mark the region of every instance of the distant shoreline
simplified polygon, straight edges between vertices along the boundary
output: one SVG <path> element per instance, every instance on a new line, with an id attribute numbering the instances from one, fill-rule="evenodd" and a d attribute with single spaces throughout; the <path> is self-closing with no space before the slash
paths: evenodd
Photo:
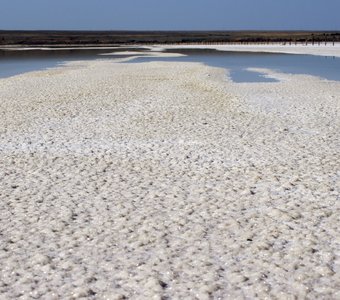
<path id="1" fill-rule="evenodd" d="M 244 44 L 254 43 L 259 44 L 275 43 L 306 44 L 333 43 L 340 42 L 340 31 L 20 31 L 0 30 L 0 47 L 8 46 L 15 47 L 38 47 L 45 46 L 62 47 L 69 46 L 76 47 L 92 46 L 101 47 L 108 47 L 124 45 L 155 44 L 227 44 L 239 43 Z"/>
<path id="2" fill-rule="evenodd" d="M 103 45 L 89 44 L 80 45 L 70 44 L 65 44 L 51 45 L 47 44 L 35 45 L 22 45 L 18 44 L 10 45 L 11 44 L 1 45 L 0 43 L 0 50 L 35 50 L 39 49 L 44 50 L 53 50 L 92 49 L 108 49 L 127 48 L 150 47 L 154 46 L 159 47 L 186 47 L 186 48 L 194 46 L 195 47 L 209 48 L 214 47 L 236 47 L 240 46 L 245 47 L 249 47 L 258 46 L 263 47 L 280 46 L 290 46 L 294 47 L 299 46 L 313 46 L 317 47 L 332 46 L 340 46 L 340 41 L 338 42 L 334 42 L 334 44 L 329 42 L 325 43 L 297 43 L 276 42 L 264 43 L 254 43 L 256 42 L 248 43 L 207 43 L 209 44 L 201 43 L 158 43 L 150 44 L 146 43 L 130 44 Z"/>

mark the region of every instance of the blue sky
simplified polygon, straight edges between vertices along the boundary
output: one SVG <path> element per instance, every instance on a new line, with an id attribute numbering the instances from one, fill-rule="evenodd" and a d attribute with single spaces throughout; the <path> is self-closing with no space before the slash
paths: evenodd
<path id="1" fill-rule="evenodd" d="M 340 30 L 340 0 L 120 0 L 0 0 L 0 29 L 52 29 L 107 30 L 235 30 L 248 29 L 259 30 L 263 29 L 280 30 Z"/>

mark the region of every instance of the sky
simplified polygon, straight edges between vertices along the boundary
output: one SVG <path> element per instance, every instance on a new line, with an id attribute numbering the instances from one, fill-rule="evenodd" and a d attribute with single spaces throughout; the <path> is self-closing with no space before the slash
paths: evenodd
<path id="1" fill-rule="evenodd" d="M 0 30 L 115 30 L 340 30 L 340 0 L 0 0 Z"/>

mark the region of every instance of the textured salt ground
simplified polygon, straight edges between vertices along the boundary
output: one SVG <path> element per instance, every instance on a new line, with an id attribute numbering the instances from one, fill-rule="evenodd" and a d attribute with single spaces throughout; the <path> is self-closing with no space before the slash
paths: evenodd
<path id="1" fill-rule="evenodd" d="M 181 298 L 203 299 L 216 298 L 339 298 L 340 273 L 339 194 L 339 128 L 340 84 L 306 76 L 293 76 L 266 72 L 283 80 L 279 83 L 236 84 L 225 80 L 224 71 L 196 64 L 149 63 L 145 64 L 121 64 L 98 61 L 70 64 L 66 67 L 42 72 L 37 72 L 0 80 L 0 275 L 0 297 L 4 299 L 19 298 L 68 299 Z"/>

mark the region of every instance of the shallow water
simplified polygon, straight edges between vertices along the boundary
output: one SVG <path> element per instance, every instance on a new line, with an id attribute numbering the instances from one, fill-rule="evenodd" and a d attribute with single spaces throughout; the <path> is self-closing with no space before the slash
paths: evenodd
<path id="1" fill-rule="evenodd" d="M 55 67 L 66 62 L 72 61 L 83 60 L 104 59 L 109 57 L 99 56 L 99 54 L 108 53 L 127 50 L 132 52 L 131 48 L 118 48 L 116 49 L 85 49 L 63 50 L 41 50 L 37 49 L 31 50 L 20 50 L 16 51 L 6 50 L 0 50 L 0 78 L 4 78 L 28 72 L 40 70 Z M 115 55 L 115 58 L 124 57 L 123 55 L 121 56 Z"/>
<path id="2" fill-rule="evenodd" d="M 273 82 L 278 80 L 265 77 L 260 73 L 246 70 L 249 68 L 262 68 L 275 70 L 281 72 L 295 74 L 304 74 L 316 76 L 327 79 L 340 81 L 340 58 L 307 55 L 272 53 L 240 52 L 224 52 L 220 51 L 203 49 L 199 50 L 173 50 L 172 48 L 171 52 L 186 54 L 188 56 L 164 58 L 156 57 L 157 58 L 147 57 L 137 58 L 129 62 L 166 61 L 178 62 L 182 61 L 189 62 L 202 62 L 207 65 L 215 67 L 222 67 L 230 70 L 230 77 L 235 82 Z"/>
<path id="3" fill-rule="evenodd" d="M 231 79 L 235 82 L 274 82 L 278 80 L 267 77 L 260 73 L 247 70 L 249 68 L 263 68 L 275 70 L 280 72 L 296 74 L 307 74 L 331 80 L 336 80 L 340 81 L 340 58 L 305 55 L 270 53 L 234 52 L 225 52 L 207 49 L 173 49 L 167 51 L 185 54 L 187 56 L 175 57 L 138 57 L 128 62 L 131 63 L 137 63 L 155 61 L 188 62 L 201 62 L 210 66 L 225 68 L 229 70 Z M 115 49 L 87 49 L 65 50 L 38 50 L 12 51 L 0 50 L 0 78 L 8 77 L 27 72 L 54 67 L 69 61 L 117 58 L 124 57 L 128 57 L 123 55 L 108 56 L 99 56 L 99 54 L 110 53 L 117 51 L 134 51 L 142 49 L 120 48 Z"/>

